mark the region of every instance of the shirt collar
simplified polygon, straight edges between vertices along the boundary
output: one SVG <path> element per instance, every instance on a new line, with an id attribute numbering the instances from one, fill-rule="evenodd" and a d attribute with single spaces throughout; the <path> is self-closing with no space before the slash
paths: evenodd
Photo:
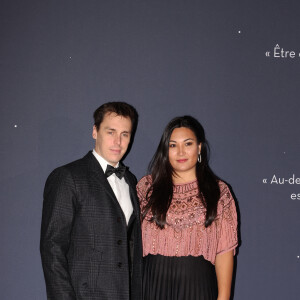
<path id="1" fill-rule="evenodd" d="M 96 149 L 93 149 L 93 152 L 92 152 L 95 157 L 99 163 L 102 168 L 103 172 L 105 173 L 107 166 L 109 163 L 94 150 Z M 115 167 L 116 169 L 119 165 L 119 161 Z"/>

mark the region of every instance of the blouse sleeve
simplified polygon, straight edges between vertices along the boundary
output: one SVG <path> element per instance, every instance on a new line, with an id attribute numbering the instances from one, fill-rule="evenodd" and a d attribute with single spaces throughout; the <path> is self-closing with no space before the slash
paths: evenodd
<path id="1" fill-rule="evenodd" d="M 144 176 L 138 183 L 136 187 L 137 191 L 137 194 L 139 199 L 141 211 L 143 211 L 142 210 L 146 204 L 146 195 L 148 190 L 151 185 L 151 177 L 149 174 L 148 176 Z"/>
<path id="2" fill-rule="evenodd" d="M 225 253 L 233 249 L 235 255 L 235 249 L 238 245 L 237 228 L 237 215 L 235 203 L 228 186 L 224 184 L 224 186 L 220 186 L 221 191 L 221 195 L 218 206 L 219 230 L 219 236 L 217 250 L 217 254 Z"/>

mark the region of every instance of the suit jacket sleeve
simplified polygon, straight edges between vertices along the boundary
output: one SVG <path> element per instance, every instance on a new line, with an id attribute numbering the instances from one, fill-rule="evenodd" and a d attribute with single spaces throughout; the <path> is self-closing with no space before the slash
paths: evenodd
<path id="1" fill-rule="evenodd" d="M 72 300 L 76 299 L 75 293 L 72 286 L 68 268 L 67 253 L 69 249 L 70 237 L 72 229 L 75 212 L 75 202 L 76 196 L 75 189 L 75 185 L 71 175 L 65 168 L 58 168 L 52 172 L 48 178 L 45 186 L 43 208 L 41 234 L 40 249 L 44 274 L 46 283 L 47 294 L 47 298 L 53 300 Z"/>

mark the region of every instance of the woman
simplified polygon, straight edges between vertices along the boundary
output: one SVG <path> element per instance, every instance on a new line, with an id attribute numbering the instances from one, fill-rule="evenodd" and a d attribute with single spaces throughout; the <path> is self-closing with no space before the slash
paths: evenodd
<path id="1" fill-rule="evenodd" d="M 142 178 L 137 185 L 137 189 L 141 204 L 144 265 L 143 284 L 144 300 L 229 300 L 230 295 L 233 267 L 233 258 L 237 244 L 237 219 L 234 201 L 227 185 L 223 182 L 213 173 L 208 164 L 208 146 L 203 128 L 197 120 L 190 116 L 176 117 L 168 124 L 163 134 L 156 152 L 149 166 L 151 174 Z"/>

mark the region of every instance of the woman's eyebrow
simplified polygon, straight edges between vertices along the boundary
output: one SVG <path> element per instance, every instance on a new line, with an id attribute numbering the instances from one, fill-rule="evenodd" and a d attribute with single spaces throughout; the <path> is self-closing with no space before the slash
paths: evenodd
<path id="1" fill-rule="evenodd" d="M 195 141 L 194 140 L 193 138 L 192 138 L 188 138 L 183 141 L 185 142 L 189 140 Z M 168 141 L 170 142 L 177 143 L 176 141 L 172 140 Z"/>

